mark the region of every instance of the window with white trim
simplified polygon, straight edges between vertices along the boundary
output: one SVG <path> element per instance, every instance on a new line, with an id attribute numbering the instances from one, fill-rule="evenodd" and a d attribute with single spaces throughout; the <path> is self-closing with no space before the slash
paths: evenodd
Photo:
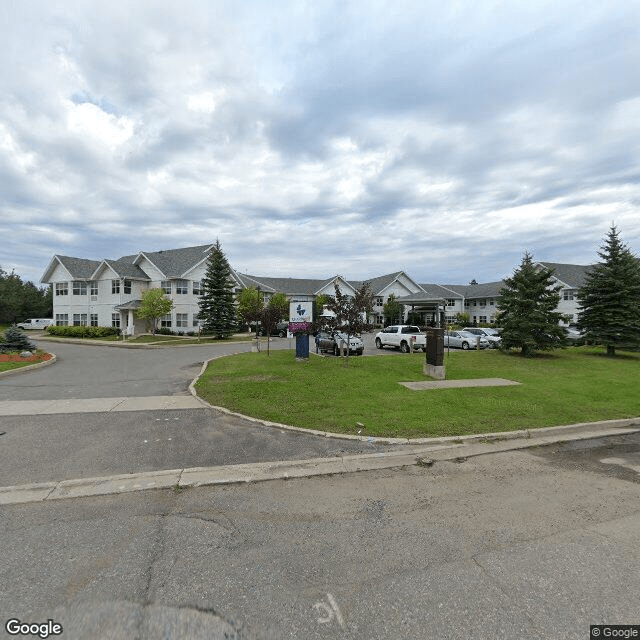
<path id="1" fill-rule="evenodd" d="M 456 300 L 454 299 L 447 299 L 446 301 L 446 305 L 450 307 L 451 307 L 455 306 L 456 302 Z"/>
<path id="2" fill-rule="evenodd" d="M 124 294 L 131 294 L 132 290 L 132 287 L 131 280 L 125 279 L 123 285 Z"/>
<path id="3" fill-rule="evenodd" d="M 73 295 L 87 295 L 87 283 L 83 281 L 73 281 Z"/>
<path id="4" fill-rule="evenodd" d="M 192 287 L 193 295 L 197 295 L 198 296 L 202 294 L 202 290 L 200 281 L 193 281 Z"/>
<path id="5" fill-rule="evenodd" d="M 120 327 L 120 314 L 118 313 L 112 313 L 112 325 L 110 326 L 118 328 Z"/>
<path id="6" fill-rule="evenodd" d="M 379 306 L 377 307 L 384 306 L 383 297 L 379 296 L 376 296 L 375 299 L 375 305 L 373 306 Z"/>
<path id="7" fill-rule="evenodd" d="M 171 328 L 172 326 L 172 318 L 170 313 L 160 317 L 160 324 L 162 328 Z"/>
<path id="8" fill-rule="evenodd" d="M 67 326 L 68 324 L 68 314 L 56 314 L 56 326 Z"/>
<path id="9" fill-rule="evenodd" d="M 170 280 L 166 280 L 161 282 L 161 287 L 166 294 L 171 295 L 172 291 L 171 282 Z"/>
<path id="10" fill-rule="evenodd" d="M 98 294 L 98 282 L 93 280 L 90 284 L 90 295 L 93 296 L 97 296 Z"/>
<path id="11" fill-rule="evenodd" d="M 186 313 L 176 313 L 176 327 L 187 327 L 188 325 L 188 314 Z"/>
<path id="12" fill-rule="evenodd" d="M 85 313 L 83 314 L 73 314 L 73 326 L 86 326 L 87 324 L 87 314 Z"/>
<path id="13" fill-rule="evenodd" d="M 90 314 L 90 326 L 98 326 L 98 314 Z"/>
<path id="14" fill-rule="evenodd" d="M 183 295 L 188 294 L 188 281 L 186 280 L 177 280 L 176 283 L 176 294 Z"/>
<path id="15" fill-rule="evenodd" d="M 66 282 L 60 282 L 55 284 L 55 290 L 56 296 L 63 295 L 68 295 L 68 283 Z"/>
<path id="16" fill-rule="evenodd" d="M 111 284 L 112 294 L 119 294 L 120 292 L 120 280 L 118 279 L 112 279 Z"/>
<path id="17" fill-rule="evenodd" d="M 574 299 L 574 290 L 570 289 L 567 289 L 563 290 L 563 299 L 566 301 L 573 301 Z"/>

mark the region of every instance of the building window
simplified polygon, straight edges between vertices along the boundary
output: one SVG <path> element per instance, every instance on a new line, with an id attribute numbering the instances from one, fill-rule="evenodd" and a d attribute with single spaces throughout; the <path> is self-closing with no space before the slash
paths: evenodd
<path id="1" fill-rule="evenodd" d="M 176 313 L 176 327 L 187 327 L 188 325 L 188 314 L 186 313 Z"/>
<path id="2" fill-rule="evenodd" d="M 384 305 L 383 301 L 383 297 L 379 296 L 378 296 L 376 297 L 375 298 L 375 306 L 377 306 L 379 307 Z"/>
<path id="3" fill-rule="evenodd" d="M 124 283 L 124 294 L 131 294 L 132 290 L 131 280 L 125 279 L 123 285 Z"/>
<path id="4" fill-rule="evenodd" d="M 67 326 L 68 324 L 68 314 L 56 314 L 56 326 Z"/>
<path id="5" fill-rule="evenodd" d="M 90 295 L 93 296 L 97 296 L 98 294 L 98 282 L 94 281 L 93 280 L 90 284 Z"/>
<path id="6" fill-rule="evenodd" d="M 495 305 L 495 301 L 494 299 L 490 299 L 489 302 L 490 306 L 494 306 Z"/>
<path id="7" fill-rule="evenodd" d="M 165 293 L 171 295 L 172 291 L 171 285 L 171 281 L 167 280 L 161 282 L 161 287 Z"/>
<path id="8" fill-rule="evenodd" d="M 454 299 L 447 299 L 446 304 L 447 306 L 451 307 L 455 306 L 456 302 L 456 300 Z"/>
<path id="9" fill-rule="evenodd" d="M 486 299 L 482 299 L 478 301 L 478 306 L 486 306 Z"/>
<path id="10" fill-rule="evenodd" d="M 111 285 L 112 290 L 112 294 L 119 294 L 120 292 L 120 280 L 116 279 L 115 279 L 111 281 L 112 287 Z"/>
<path id="11" fill-rule="evenodd" d="M 188 294 L 188 281 L 186 280 L 178 280 L 176 283 L 176 294 L 180 294 L 183 295 Z"/>
<path id="12" fill-rule="evenodd" d="M 98 314 L 90 314 L 90 326 L 98 326 Z"/>
<path id="13" fill-rule="evenodd" d="M 63 295 L 68 295 L 68 283 L 66 282 L 55 283 L 55 290 L 56 296 Z"/>
<path id="14" fill-rule="evenodd" d="M 199 296 L 202 292 L 201 285 L 200 281 L 194 281 L 193 284 L 193 295 Z"/>
<path id="15" fill-rule="evenodd" d="M 86 326 L 87 324 L 87 314 L 73 314 L 73 325 L 76 326 Z"/>
<path id="16" fill-rule="evenodd" d="M 171 328 L 172 326 L 172 321 L 171 314 L 166 314 L 160 318 L 160 323 L 162 328 Z"/>
<path id="17" fill-rule="evenodd" d="M 470 305 L 470 301 L 465 299 L 464 304 L 465 307 L 469 307 Z"/>
<path id="18" fill-rule="evenodd" d="M 120 314 L 118 313 L 112 313 L 112 327 L 120 328 Z"/>
<path id="19" fill-rule="evenodd" d="M 565 289 L 563 292 L 563 297 L 565 301 L 573 301 L 574 299 L 574 290 L 569 289 Z"/>
<path id="20" fill-rule="evenodd" d="M 73 295 L 87 295 L 87 286 L 86 282 L 80 281 L 74 281 L 73 284 Z"/>
<path id="21" fill-rule="evenodd" d="M 480 323 L 487 323 L 487 316 L 480 316 Z"/>

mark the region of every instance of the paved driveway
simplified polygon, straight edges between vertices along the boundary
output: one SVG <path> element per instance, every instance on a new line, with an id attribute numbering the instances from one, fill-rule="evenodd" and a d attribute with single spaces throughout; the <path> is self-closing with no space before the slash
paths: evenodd
<path id="1" fill-rule="evenodd" d="M 59 359 L 55 365 L 25 374 L 0 379 L 0 400 L 36 400 L 66 398 L 95 398 L 165 396 L 188 394 L 188 386 L 200 370 L 203 361 L 216 356 L 252 350 L 250 342 L 153 349 L 131 349 L 105 346 L 62 343 L 36 340 L 38 346 L 56 354 Z M 273 339 L 271 348 L 289 348 L 289 339 Z"/>

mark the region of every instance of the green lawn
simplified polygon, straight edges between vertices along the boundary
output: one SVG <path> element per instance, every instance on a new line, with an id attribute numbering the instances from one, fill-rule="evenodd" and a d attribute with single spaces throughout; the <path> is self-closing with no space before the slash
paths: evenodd
<path id="1" fill-rule="evenodd" d="M 494 350 L 479 352 L 452 352 L 446 356 L 447 379 L 499 377 L 521 382 L 521 386 L 410 391 L 397 382 L 423 380 L 424 354 L 389 356 L 351 357 L 347 367 L 341 359 L 311 357 L 308 362 L 296 363 L 293 351 L 249 353 L 215 359 L 196 386 L 199 395 L 214 405 L 266 420 L 308 428 L 353 434 L 358 432 L 357 421 L 365 424 L 362 434 L 391 437 L 426 437 L 504 431 L 640 416 L 640 354 L 627 352 L 614 359 L 604 357 L 602 349 L 584 347 L 560 350 L 533 358 L 524 358 Z"/>
<path id="2" fill-rule="evenodd" d="M 3 372 L 9 370 L 15 369 L 34 364 L 33 362 L 0 362 L 0 372 Z"/>

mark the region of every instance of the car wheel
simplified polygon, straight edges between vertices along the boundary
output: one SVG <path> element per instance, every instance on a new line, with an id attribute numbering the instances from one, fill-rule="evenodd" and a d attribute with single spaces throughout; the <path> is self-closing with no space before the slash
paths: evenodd
<path id="1" fill-rule="evenodd" d="M 469 343 L 465 341 L 464 343 L 463 341 L 461 346 L 463 350 L 469 350 Z"/>
<path id="2" fill-rule="evenodd" d="M 380 339 L 381 338 L 376 338 L 375 343 L 377 349 L 382 349 L 383 347 L 382 343 Z"/>
<path id="3" fill-rule="evenodd" d="M 410 347 L 408 343 L 404 341 L 403 341 L 400 346 L 400 349 L 402 353 L 409 353 L 410 351 Z"/>
<path id="4" fill-rule="evenodd" d="M 338 346 L 336 345 L 334 345 L 333 351 L 333 355 L 337 357 L 340 355 L 340 351 Z"/>

